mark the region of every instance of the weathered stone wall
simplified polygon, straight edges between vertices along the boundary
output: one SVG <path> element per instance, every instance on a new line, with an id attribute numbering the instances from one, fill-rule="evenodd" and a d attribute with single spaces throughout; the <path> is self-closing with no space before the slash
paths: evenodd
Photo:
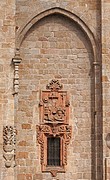
<path id="1" fill-rule="evenodd" d="M 85 33 L 82 30 L 75 22 L 71 21 L 65 17 L 57 14 L 46 17 L 37 24 L 33 25 L 29 32 L 27 33 L 20 49 L 22 60 L 19 71 L 20 75 L 20 90 L 18 104 L 17 120 L 16 123 L 18 133 L 17 138 L 17 154 L 16 159 L 17 159 L 16 178 L 21 180 L 22 179 L 52 179 L 51 175 L 48 173 L 41 173 L 40 158 L 40 147 L 36 139 L 36 124 L 39 124 L 39 110 L 38 106 L 39 102 L 39 96 L 40 90 L 44 90 L 48 82 L 52 79 L 56 78 L 63 84 L 65 89 L 69 92 L 71 104 L 70 123 L 73 128 L 72 139 L 68 149 L 68 163 L 66 173 L 57 175 L 57 178 L 66 180 L 75 179 L 89 179 L 102 178 L 100 168 L 96 168 L 101 165 L 98 158 L 97 160 L 97 152 L 99 144 L 95 143 L 94 138 L 96 138 L 95 133 L 97 133 L 95 129 L 93 112 L 95 111 L 94 106 L 94 72 L 92 64 L 94 60 L 89 40 Z M 17 32 L 34 17 L 43 11 L 53 8 L 58 7 L 65 9 L 75 14 L 83 20 L 93 33 L 98 43 L 100 42 L 100 2 L 94 1 L 81 1 L 75 2 L 69 1 L 37 1 L 33 2 L 27 1 L 17 1 L 16 26 Z M 94 148 L 95 144 L 97 148 Z"/>
<path id="2" fill-rule="evenodd" d="M 71 109 L 70 114 L 70 125 L 72 125 L 72 137 L 71 142 L 68 148 L 68 163 L 66 173 L 56 175 L 58 179 L 70 180 L 75 179 L 91 179 L 91 120 L 91 116 L 92 110 L 91 103 L 91 99 L 93 95 L 91 88 L 94 84 L 93 83 L 93 74 L 91 65 L 93 58 L 91 46 L 87 37 L 75 23 L 71 21 L 67 18 L 60 15 L 52 15 L 43 19 L 38 23 L 33 26 L 26 36 L 21 47 L 20 53 L 22 58 L 22 61 L 19 68 L 20 82 L 19 96 L 18 105 L 18 121 L 16 122 L 17 130 L 17 164 L 19 168 L 17 168 L 17 176 L 19 180 L 23 177 L 30 176 L 30 178 L 34 177 L 42 180 L 47 179 L 52 179 L 51 174 L 47 173 L 42 174 L 41 170 L 40 159 L 40 147 L 38 143 L 36 143 L 36 125 L 40 123 L 39 118 L 39 102 L 40 90 L 45 90 L 46 85 L 53 79 L 58 79 L 64 87 L 64 89 L 68 91 L 70 98 Z"/>
<path id="3" fill-rule="evenodd" d="M 15 1 L 13 0 L 11 1 L 7 0 L 3 0 L 5 1 L 0 1 L 0 178 L 1 180 L 12 179 L 14 178 L 14 172 L 13 168 L 8 169 L 6 168 L 5 167 L 5 160 L 3 157 L 3 124 L 4 126 L 9 125 L 13 125 L 14 123 L 14 110 L 13 91 L 13 66 L 11 65 L 11 61 L 14 55 L 15 45 Z"/>
<path id="4" fill-rule="evenodd" d="M 99 118 L 94 118 L 97 114 L 98 105 L 101 101 L 101 96 L 98 96 L 98 89 L 100 85 L 100 79 L 93 77 L 100 72 L 94 71 L 93 62 L 97 59 L 93 55 L 93 50 L 90 41 L 90 36 L 95 37 L 96 42 L 100 47 L 101 37 L 101 1 L 93 0 L 79 0 L 77 1 L 69 0 L 8 0 L 0 1 L 0 23 L 1 27 L 0 34 L 0 46 L 1 52 L 0 57 L 0 74 L 2 78 L 0 78 L 0 110 L 1 114 L 0 127 L 0 180 L 13 180 L 11 179 L 24 180 L 28 179 L 33 180 L 49 180 L 53 179 L 58 180 L 76 180 L 81 179 L 96 180 L 94 179 L 102 180 L 101 169 L 103 165 L 102 160 L 103 156 L 101 156 L 102 150 L 102 144 L 101 140 L 102 130 L 101 107 L 99 110 Z M 36 125 L 40 123 L 39 114 L 39 104 L 40 90 L 45 90 L 46 85 L 53 79 L 58 79 L 63 86 L 64 90 L 68 91 L 70 99 L 70 117 L 69 122 L 72 127 L 72 138 L 68 148 L 66 173 L 58 173 L 57 178 L 52 178 L 50 173 L 41 173 L 40 154 L 40 146 L 37 141 L 36 136 Z M 104 162 L 106 157 L 109 157 L 110 152 L 106 145 L 105 139 L 109 131 L 109 48 L 109 2 L 102 0 L 102 25 L 103 73 L 103 95 L 104 137 Z M 41 20 L 33 25 L 24 38 L 20 50 L 22 61 L 19 68 L 20 84 L 19 95 L 15 94 L 13 95 L 13 88 L 14 68 L 11 62 L 14 55 L 16 41 L 15 34 L 17 38 L 20 31 L 31 20 L 41 12 L 58 7 L 74 14 L 82 23 L 84 27 L 78 26 L 78 22 L 75 22 L 60 14 L 56 14 L 45 17 Z M 16 160 L 16 167 L 5 168 L 5 160 L 3 157 L 3 126 L 7 125 L 16 125 L 17 133 Z M 89 38 L 82 28 L 86 28 L 89 32 L 91 31 Z M 109 178 L 109 161 L 105 164 L 108 165 L 107 170 L 107 178 Z M 98 104 L 93 101 L 98 98 Z M 101 58 L 98 58 L 99 64 L 101 63 Z M 99 84 L 94 81 L 99 79 Z M 98 47 L 93 46 L 94 49 Z M 16 16 L 16 23 L 15 20 L 15 14 Z"/>

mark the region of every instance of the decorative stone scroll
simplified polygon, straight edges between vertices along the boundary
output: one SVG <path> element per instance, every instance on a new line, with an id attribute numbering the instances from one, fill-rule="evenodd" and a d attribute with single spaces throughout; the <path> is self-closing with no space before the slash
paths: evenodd
<path id="1" fill-rule="evenodd" d="M 37 138 L 38 142 L 41 146 L 41 164 L 42 172 L 49 172 L 53 175 L 51 176 L 56 176 L 57 174 L 57 172 L 65 172 L 65 167 L 67 164 L 67 145 L 69 144 L 71 137 L 72 132 L 72 128 L 69 124 L 69 104 L 70 106 L 69 99 L 67 93 L 67 91 L 63 91 L 62 89 L 63 87 L 59 82 L 58 80 L 53 80 L 46 86 L 47 90 L 45 91 L 41 91 L 40 98 L 39 109 L 40 107 L 40 125 L 36 127 L 37 133 Z M 47 140 L 49 137 L 60 138 L 60 166 L 49 166 L 47 162 Z"/>
<path id="2" fill-rule="evenodd" d="M 7 168 L 15 166 L 14 157 L 15 159 L 15 151 L 16 135 L 16 131 L 14 127 L 12 126 L 6 126 L 4 127 L 3 128 L 3 149 L 4 151 L 3 156 L 5 159 L 6 160 L 5 165 Z"/>

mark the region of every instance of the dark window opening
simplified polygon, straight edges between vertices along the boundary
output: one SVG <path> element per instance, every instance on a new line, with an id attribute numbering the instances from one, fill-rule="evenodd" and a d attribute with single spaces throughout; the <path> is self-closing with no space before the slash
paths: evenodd
<path id="1" fill-rule="evenodd" d="M 47 139 L 47 165 L 50 166 L 60 166 L 60 138 L 58 137 L 50 137 L 48 138 Z"/>

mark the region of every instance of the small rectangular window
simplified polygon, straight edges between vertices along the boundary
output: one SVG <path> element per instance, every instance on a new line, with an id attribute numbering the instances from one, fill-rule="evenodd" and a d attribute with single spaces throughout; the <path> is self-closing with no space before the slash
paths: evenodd
<path id="1" fill-rule="evenodd" d="M 47 140 L 47 165 L 50 166 L 60 166 L 60 138 L 58 137 L 48 137 Z"/>

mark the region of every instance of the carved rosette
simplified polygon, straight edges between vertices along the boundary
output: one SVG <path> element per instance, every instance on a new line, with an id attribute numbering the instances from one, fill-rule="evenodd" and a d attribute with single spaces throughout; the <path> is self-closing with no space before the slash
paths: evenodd
<path id="1" fill-rule="evenodd" d="M 14 157 L 15 159 L 15 151 L 16 135 L 16 129 L 12 126 L 4 126 L 3 129 L 3 149 L 4 151 L 3 156 L 5 159 L 6 160 L 5 165 L 7 168 L 15 166 Z"/>
<path id="2" fill-rule="evenodd" d="M 70 107 L 69 99 L 67 93 L 67 92 L 62 90 L 63 86 L 60 84 L 58 80 L 52 80 L 46 87 L 47 90 L 45 91 L 41 91 L 40 101 L 39 105 L 40 111 L 40 125 L 36 127 L 37 133 L 37 140 L 38 142 L 41 146 L 41 164 L 42 172 L 49 172 L 53 175 L 51 176 L 56 176 L 57 174 L 57 172 L 65 172 L 65 167 L 67 164 L 67 147 L 70 141 L 72 132 L 72 128 L 69 124 L 69 105 Z M 56 137 L 56 136 L 60 138 L 60 143 L 61 147 L 60 148 L 61 160 L 61 164 L 59 167 L 47 166 L 47 141 L 48 137 Z"/>

